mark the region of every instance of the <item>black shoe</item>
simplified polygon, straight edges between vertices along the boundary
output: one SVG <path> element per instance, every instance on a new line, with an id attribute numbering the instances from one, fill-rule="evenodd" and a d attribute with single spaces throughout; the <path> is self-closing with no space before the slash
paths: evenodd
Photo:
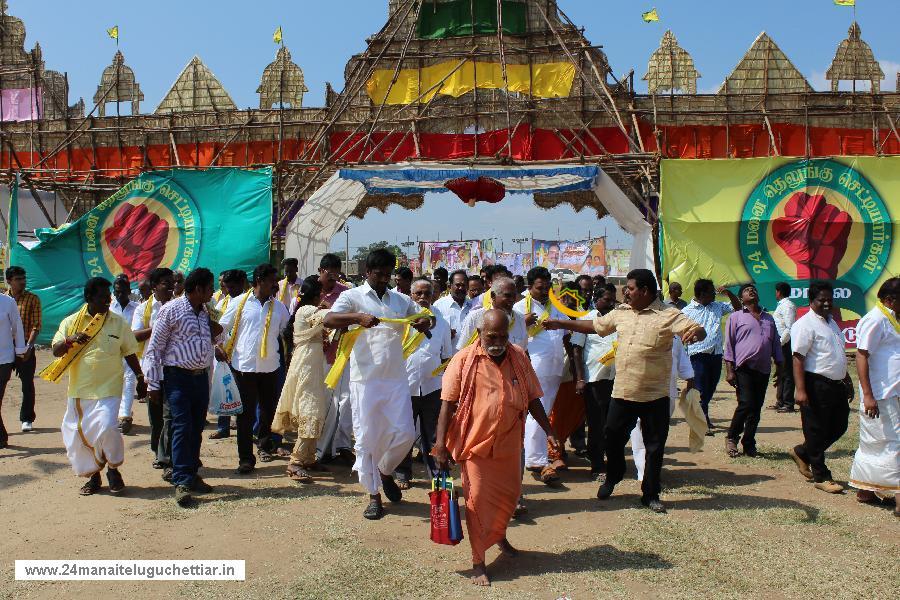
<path id="1" fill-rule="evenodd" d="M 658 499 L 648 500 L 641 498 L 641 504 L 647 507 L 654 512 L 660 514 L 666 514 L 666 509 L 662 502 Z"/>
<path id="2" fill-rule="evenodd" d="M 173 469 L 170 467 L 166 467 L 163 471 L 162 478 L 164 481 L 169 482 L 171 483 L 173 475 Z"/>
<path id="3" fill-rule="evenodd" d="M 208 484 L 199 476 L 195 476 L 194 480 L 190 488 L 191 491 L 197 493 L 209 493 L 213 491 L 213 487 Z"/>
<path id="4" fill-rule="evenodd" d="M 382 485 L 385 495 L 390 501 L 396 503 L 402 501 L 402 491 L 393 478 L 389 476 L 381 475 Z"/>
<path id="5" fill-rule="evenodd" d="M 164 469 L 166 465 L 158 460 L 154 460 L 152 464 L 152 468 L 155 469 Z"/>
<path id="6" fill-rule="evenodd" d="M 338 456 L 335 458 L 339 458 L 346 466 L 351 467 L 355 464 L 356 457 L 352 450 L 348 448 L 342 448 L 338 450 Z"/>
<path id="7" fill-rule="evenodd" d="M 380 520 L 384 515 L 384 509 L 381 503 L 373 499 L 369 504 L 363 513 L 364 518 L 371 520 Z"/>
<path id="8" fill-rule="evenodd" d="M 778 413 L 784 414 L 787 413 L 793 413 L 797 411 L 792 407 L 780 407 L 776 409 L 777 414 Z"/>
<path id="9" fill-rule="evenodd" d="M 758 457 L 759 454 L 757 449 L 754 447 L 748 447 L 744 446 L 744 450 L 743 452 L 745 456 L 753 458 Z"/>
<path id="10" fill-rule="evenodd" d="M 410 489 L 411 485 L 411 477 L 405 473 L 401 472 L 395 472 L 393 478 L 397 486 L 401 491 Z"/>
<path id="11" fill-rule="evenodd" d="M 237 474 L 242 475 L 249 474 L 254 470 L 255 466 L 254 464 L 246 462 L 240 463 L 236 472 Z"/>
<path id="12" fill-rule="evenodd" d="M 193 504 L 193 500 L 190 489 L 186 486 L 178 485 L 175 490 L 175 500 L 178 505 L 183 508 L 188 508 Z"/>
<path id="13" fill-rule="evenodd" d="M 109 491 L 114 494 L 120 493 L 124 490 L 125 486 L 123 479 L 119 471 L 114 468 L 109 468 L 107 471 L 107 478 L 109 485 Z"/>
<path id="14" fill-rule="evenodd" d="M 604 500 L 610 497 L 614 490 L 614 485 L 606 481 L 599 488 L 597 494 L 597 498 L 600 500 Z"/>
<path id="15" fill-rule="evenodd" d="M 606 479 L 606 472 L 598 472 L 590 471 L 590 480 L 601 484 L 605 483 Z"/>
<path id="16" fill-rule="evenodd" d="M 99 472 L 92 475 L 84 485 L 80 488 L 79 493 L 80 495 L 87 496 L 95 494 L 101 489 L 102 483 L 100 474 Z"/>

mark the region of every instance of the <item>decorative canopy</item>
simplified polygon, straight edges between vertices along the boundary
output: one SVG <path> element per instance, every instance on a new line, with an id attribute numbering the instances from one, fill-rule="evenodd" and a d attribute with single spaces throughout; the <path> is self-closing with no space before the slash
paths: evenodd
<path id="1" fill-rule="evenodd" d="M 260 85 L 257 90 L 260 95 L 260 109 L 269 109 L 276 105 L 281 106 L 288 105 L 292 108 L 301 108 L 304 94 L 309 91 L 304 81 L 304 74 L 298 65 L 292 62 L 290 51 L 283 46 L 278 49 L 276 59 L 264 69 Z"/>
<path id="2" fill-rule="evenodd" d="M 155 111 L 156 114 L 162 114 L 197 111 L 220 111 L 237 110 L 237 106 L 217 78 L 198 56 L 194 56 L 191 61 L 187 64 Z"/>
<path id="3" fill-rule="evenodd" d="M 826 74 L 826 79 L 832 81 L 831 88 L 832 92 L 838 92 L 839 81 L 867 81 L 871 82 L 873 92 L 878 93 L 880 89 L 880 81 L 885 78 L 884 72 L 876 59 L 870 46 L 861 39 L 861 30 L 857 23 L 853 22 L 848 32 L 848 38 L 841 42 L 831 65 Z"/>
<path id="4" fill-rule="evenodd" d="M 659 47 L 652 55 L 648 65 L 648 70 L 642 79 L 648 82 L 648 90 L 650 94 L 654 94 L 666 91 L 680 91 L 690 94 L 695 94 L 697 90 L 697 79 L 701 76 L 695 67 L 693 59 L 689 53 L 681 47 L 671 30 L 666 30 Z"/>
<path id="5" fill-rule="evenodd" d="M 718 92 L 720 94 L 770 94 L 808 92 L 814 91 L 806 79 L 778 46 L 766 33 L 762 32 L 756 39 L 751 47 L 722 85 Z"/>

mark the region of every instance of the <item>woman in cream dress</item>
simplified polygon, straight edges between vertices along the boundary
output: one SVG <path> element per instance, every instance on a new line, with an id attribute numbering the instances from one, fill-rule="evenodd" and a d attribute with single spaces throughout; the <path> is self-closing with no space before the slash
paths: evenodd
<path id="1" fill-rule="evenodd" d="M 293 337 L 294 347 L 290 364 L 272 425 L 272 432 L 283 434 L 288 431 L 297 431 L 297 438 L 286 473 L 292 480 L 304 483 L 312 483 L 312 478 L 308 471 L 316 467 L 316 443 L 322 431 L 330 399 L 324 383 L 325 375 L 324 369 L 325 361 L 323 345 L 325 332 L 323 320 L 328 310 L 318 308 L 322 288 L 316 275 L 305 279 L 300 288 L 298 306 L 294 315 Z"/>

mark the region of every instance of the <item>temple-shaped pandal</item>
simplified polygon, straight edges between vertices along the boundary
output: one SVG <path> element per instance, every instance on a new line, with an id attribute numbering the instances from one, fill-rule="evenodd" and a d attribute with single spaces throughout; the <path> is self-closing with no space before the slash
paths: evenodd
<path id="1" fill-rule="evenodd" d="M 642 79 L 648 82 L 648 93 L 655 94 L 668 91 L 672 92 L 679 91 L 688 94 L 697 94 L 697 79 L 701 77 L 694 64 L 694 60 L 688 52 L 679 45 L 677 40 L 671 30 L 666 30 L 659 47 L 652 55 L 648 65 L 648 70 Z"/>
<path id="2" fill-rule="evenodd" d="M 833 60 L 826 74 L 826 80 L 831 81 L 831 92 L 839 92 L 839 81 L 852 81 L 853 90 L 856 91 L 856 81 L 863 81 L 870 82 L 872 93 L 880 93 L 881 80 L 886 77 L 870 46 L 861 39 L 861 30 L 857 23 L 853 22 L 848 32 L 848 37 L 840 43 Z M 897 79 L 900 80 L 900 72 Z"/>
<path id="3" fill-rule="evenodd" d="M 781 49 L 766 33 L 762 32 L 719 89 L 719 94 L 759 94 L 763 95 L 805 92 L 814 92 L 813 88 Z"/>
<path id="4" fill-rule="evenodd" d="M 237 106 L 217 78 L 198 56 L 194 56 L 180 74 L 156 109 L 155 114 L 164 114 L 194 112 L 220 112 L 237 110 Z"/>
<path id="5" fill-rule="evenodd" d="M 256 91 L 260 96 L 259 108 L 264 110 L 275 107 L 282 108 L 302 108 L 304 94 L 309 91 L 305 83 L 303 73 L 299 66 L 292 61 L 290 51 L 283 46 L 278 49 L 276 59 L 264 69 L 260 85 Z"/>
<path id="6" fill-rule="evenodd" d="M 137 81 L 133 70 L 125 64 L 123 54 L 118 50 L 114 56 L 112 64 L 104 69 L 98 89 L 94 96 L 93 100 L 97 106 L 99 117 L 105 116 L 106 104 L 114 102 L 118 104 L 131 102 L 131 114 L 136 115 L 140 113 L 140 102 L 144 100 L 144 95 Z"/>

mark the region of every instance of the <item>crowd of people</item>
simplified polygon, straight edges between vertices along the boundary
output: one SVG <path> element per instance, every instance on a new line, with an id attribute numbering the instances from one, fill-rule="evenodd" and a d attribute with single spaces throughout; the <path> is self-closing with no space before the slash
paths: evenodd
<path id="1" fill-rule="evenodd" d="M 599 276 L 583 275 L 559 288 L 548 270 L 540 266 L 515 279 L 503 266 L 488 266 L 478 275 L 438 269 L 431 278 L 413 276 L 388 250 L 375 250 L 367 256 L 365 279 L 357 286 L 345 282 L 337 255 L 323 255 L 317 273 L 301 279 L 296 258 L 255 267 L 250 278 L 239 268 L 215 274 L 201 267 L 186 275 L 157 267 L 143 281 L 89 279 L 83 289 L 84 306 L 61 322 L 52 342 L 53 361 L 40 375 L 53 382 L 68 376 L 67 407 L 62 424 L 63 441 L 74 472 L 86 480 L 79 493 L 90 496 L 101 489 L 104 468 L 110 493 L 123 493 L 124 435 L 132 431 L 134 401 L 147 404 L 152 464 L 173 487 L 178 506 L 191 507 L 194 495 L 212 491 L 201 475 L 201 449 L 216 364 L 226 364 L 239 392 L 242 410 L 236 417 L 220 416 L 210 439 L 236 438 L 236 475 L 251 475 L 258 462 L 286 461 L 285 475 L 300 484 L 313 484 L 331 461 L 350 465 L 370 497 L 362 515 L 375 521 L 386 516 L 385 501 L 399 502 L 412 483 L 414 447 L 430 480 L 457 463 L 461 472 L 476 584 L 489 585 L 484 553 L 496 544 L 504 554 L 517 554 L 505 535 L 509 520 L 529 510 L 521 490 L 524 472 L 552 487 L 567 468 L 566 440 L 576 454 L 587 457 L 599 500 L 607 499 L 626 475 L 625 449 L 630 439 L 642 491 L 641 504 L 662 514 L 662 468 L 671 416 L 679 401 L 692 432 L 700 438 L 716 435 L 708 407 L 722 375 L 736 391 L 736 410 L 724 436 L 727 456 L 758 456 L 756 432 L 774 370 L 778 413 L 801 411 L 802 441 L 789 452 L 802 476 L 827 493 L 844 491 L 826 465 L 826 450 L 846 432 L 855 387 L 850 381 L 843 335 L 836 324 L 831 283 L 813 281 L 800 317 L 787 283 L 776 286 L 777 307 L 768 313 L 754 284 L 739 285 L 737 293 L 701 278 L 689 303 L 680 284 L 671 281 L 664 300 L 652 271 L 632 270 L 622 291 Z M 900 277 L 882 283 L 878 303 L 857 325 L 860 439 L 849 482 L 861 503 L 892 500 L 900 487 Z M 0 398 L 14 372 L 22 382 L 21 431 L 31 431 L 35 418 L 35 342 L 42 326 L 40 299 L 26 289 L 26 271 L 13 265 L 6 270 L 9 293 L 0 297 Z M 9 437 L 0 420 L 0 449 Z"/>

